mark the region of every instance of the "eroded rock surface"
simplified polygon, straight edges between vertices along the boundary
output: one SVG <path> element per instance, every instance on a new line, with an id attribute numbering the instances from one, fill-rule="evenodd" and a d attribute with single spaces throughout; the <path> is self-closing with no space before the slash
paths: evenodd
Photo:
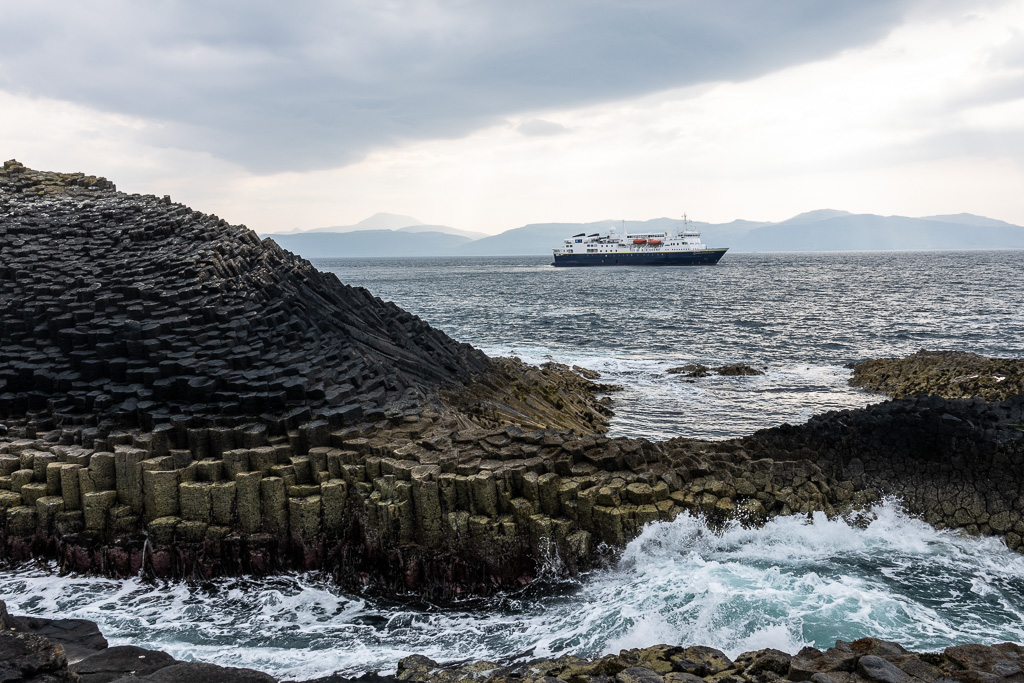
<path id="1" fill-rule="evenodd" d="M 883 358 L 864 361 L 854 366 L 850 384 L 871 391 L 881 392 L 891 397 L 935 395 L 947 398 L 982 398 L 989 401 L 1001 401 L 1024 393 L 1024 360 L 1014 359 L 990 358 L 967 352 L 922 350 L 903 358 Z"/>

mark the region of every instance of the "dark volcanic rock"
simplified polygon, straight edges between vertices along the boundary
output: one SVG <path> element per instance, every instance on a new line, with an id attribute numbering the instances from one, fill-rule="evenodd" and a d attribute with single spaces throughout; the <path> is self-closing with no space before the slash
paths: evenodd
<path id="1" fill-rule="evenodd" d="M 187 577 L 325 567 L 355 586 L 373 582 L 399 592 L 426 585 L 443 593 L 520 583 L 534 576 L 538 538 L 552 532 L 548 522 L 511 524 L 510 485 L 537 457 L 559 455 L 558 472 L 570 474 L 573 454 L 556 448 L 509 449 L 523 431 L 554 428 L 587 435 L 604 430 L 610 412 L 594 395 L 609 390 L 556 363 L 536 368 L 511 359 L 492 359 L 360 288 L 349 287 L 246 229 L 157 197 L 120 194 L 106 179 L 32 171 L 12 160 L 0 172 L 0 416 L 11 416 L 12 435 L 0 437 L 0 558 L 52 557 L 68 570 Z M 587 559 L 589 540 L 558 524 L 556 543 Z M 499 481 L 481 474 L 508 459 L 520 462 Z M 496 534 L 493 543 L 466 542 L 470 514 L 474 533 Z M 475 433 L 473 449 L 452 446 L 453 433 Z M 474 500 L 453 493 L 474 474 Z"/>
<path id="2" fill-rule="evenodd" d="M 711 375 L 708 367 L 702 364 L 688 364 L 686 365 L 674 367 L 667 370 L 667 374 L 682 374 L 687 377 L 705 377 Z"/>
<path id="3" fill-rule="evenodd" d="M 132 676 L 116 679 L 113 683 L 137 683 L 141 682 L 156 683 L 276 683 L 276 679 L 269 675 L 252 669 L 232 667 L 223 667 L 211 664 L 199 662 L 177 662 L 144 676 Z"/>
<path id="4" fill-rule="evenodd" d="M 8 161 L 0 176 L 0 414 L 17 415 L 48 408 L 59 414 L 95 414 L 145 426 L 173 414 L 226 418 L 288 412 L 292 407 L 365 413 L 442 385 L 455 385 L 489 369 L 488 358 L 470 346 L 459 343 L 410 314 L 362 289 L 348 286 L 251 231 L 158 197 L 121 194 L 108 181 L 78 174 L 40 173 Z"/>
<path id="5" fill-rule="evenodd" d="M 903 398 L 854 410 L 827 413 L 813 418 L 805 425 L 797 427 L 786 425 L 758 432 L 741 440 L 744 448 L 780 462 L 810 460 L 817 465 L 831 487 L 842 484 L 847 500 L 852 492 L 873 491 L 898 498 L 907 509 L 935 526 L 964 529 L 972 534 L 1003 535 L 1011 549 L 1024 549 L 1024 513 L 1019 498 L 1024 488 L 1024 395 L 997 404 L 978 399 L 946 399 L 935 396 Z"/>
<path id="6" fill-rule="evenodd" d="M 46 619 L 34 617 L 19 617 L 20 630 L 44 637 L 62 647 L 69 663 L 74 663 L 92 655 L 106 648 L 108 644 L 95 622 L 83 619 Z"/>
<path id="7" fill-rule="evenodd" d="M 143 677 L 177 663 L 172 656 L 166 653 L 133 646 L 118 646 L 105 649 L 70 666 L 70 670 L 78 675 L 83 683 L 107 683 L 130 676 Z"/>
<path id="8" fill-rule="evenodd" d="M 76 682 L 80 679 L 67 671 L 67 662 L 61 649 L 46 639 L 32 634 L 3 632 L 0 635 L 0 681 L 7 683 L 34 682 Z"/>
<path id="9" fill-rule="evenodd" d="M 764 371 L 758 369 L 746 364 L 733 364 L 712 368 L 716 373 L 722 376 L 754 376 L 765 375 Z"/>
<path id="10" fill-rule="evenodd" d="M 849 643 L 837 642 L 835 647 L 823 652 L 809 647 L 792 656 L 775 649 L 743 653 L 732 663 L 720 653 L 709 660 L 706 666 L 695 666 L 695 658 L 682 653 L 700 650 L 714 654 L 719 651 L 699 646 L 686 648 L 663 645 L 627 650 L 592 660 L 566 656 L 506 666 L 485 662 L 445 665 L 418 655 L 403 659 L 393 680 L 431 683 L 533 681 L 582 683 L 586 681 L 629 683 L 777 683 L 783 681 L 825 683 L 912 683 L 916 681 L 983 681 L 995 683 L 1021 680 L 1021 674 L 1013 658 L 1024 649 L 1012 643 L 993 646 L 971 645 L 949 648 L 942 654 L 921 654 L 908 652 L 897 644 L 870 639 Z M 973 654 L 965 659 L 961 650 L 970 650 Z M 868 641 L 873 652 L 863 652 Z M 323 683 L 345 680 L 333 677 Z"/>
<path id="11" fill-rule="evenodd" d="M 9 633 L 19 633 L 42 637 L 62 649 L 65 664 L 76 662 L 106 648 L 107 643 L 96 623 L 82 619 L 52 619 L 26 616 L 16 617 L 9 615 L 4 601 L 0 599 L 0 630 Z M 0 681 L 6 680 L 0 677 Z"/>
<path id="12" fill-rule="evenodd" d="M 670 368 L 666 372 L 669 374 L 682 374 L 686 377 L 697 378 L 710 376 L 712 372 L 721 376 L 748 376 L 765 375 L 763 371 L 746 364 L 733 364 L 720 366 L 711 368 L 701 364 L 687 364 L 687 365 Z"/>

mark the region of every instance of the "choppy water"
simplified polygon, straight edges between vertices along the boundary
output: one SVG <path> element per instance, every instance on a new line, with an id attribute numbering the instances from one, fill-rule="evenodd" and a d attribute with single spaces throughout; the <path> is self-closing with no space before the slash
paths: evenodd
<path id="1" fill-rule="evenodd" d="M 1024 558 L 991 539 L 965 538 L 909 518 L 891 504 L 877 507 L 869 524 L 796 517 L 778 518 L 759 530 L 734 526 L 716 534 L 692 516 L 650 526 L 629 545 L 617 567 L 591 574 L 580 583 L 448 609 L 420 607 L 347 595 L 313 575 L 296 575 L 261 581 L 228 579 L 195 585 L 75 578 L 56 580 L 40 569 L 0 574 L 0 591 L 14 612 L 93 619 L 113 643 L 132 643 L 166 650 L 176 657 L 255 667 L 283 677 L 309 678 L 332 672 L 393 671 L 399 657 L 418 652 L 441 661 L 480 659 L 503 662 L 567 653 L 589 656 L 660 643 L 712 645 L 732 655 L 769 646 L 792 652 L 807 644 L 822 648 L 868 635 L 894 640 L 914 649 L 933 650 L 964 642 L 1024 642 Z"/>
<path id="2" fill-rule="evenodd" d="M 972 252 L 881 252 L 784 254 L 729 254 L 715 267 L 669 268 L 554 268 L 547 257 L 529 257 L 317 260 L 313 263 L 349 284 L 362 286 L 414 313 L 458 339 L 476 345 L 494 356 L 515 354 L 532 363 L 549 359 L 599 370 L 606 380 L 626 389 L 614 395 L 616 415 L 611 435 L 661 437 L 729 438 L 785 422 L 800 423 L 822 411 L 861 406 L 880 399 L 848 387 L 848 363 L 873 357 L 909 354 L 921 348 L 967 350 L 994 356 L 1024 355 L 1024 250 Z M 740 362 L 767 368 L 767 375 L 757 377 L 711 377 L 690 381 L 665 370 L 695 361 L 711 366 Z"/>
<path id="3" fill-rule="evenodd" d="M 221 580 L 194 585 L 53 576 L 41 567 L 0 572 L 0 594 L 14 612 L 95 619 L 111 641 L 162 648 L 177 657 L 259 668 L 283 677 L 308 678 L 332 672 L 392 671 L 400 657 L 417 652 L 442 661 L 469 659 L 511 660 L 561 654 L 594 655 L 661 642 L 712 645 L 732 654 L 769 646 L 792 652 L 807 644 L 828 648 L 835 640 L 877 635 L 920 650 L 967 642 L 1024 641 L 1024 558 L 991 539 L 968 538 L 934 530 L 887 505 L 877 508 L 869 525 L 789 516 L 752 531 L 733 526 L 718 534 L 690 516 L 650 526 L 627 548 L 618 566 L 590 575 L 578 584 L 534 585 L 527 593 L 444 609 L 344 594 L 315 575 L 294 575 L 265 580 Z M 554 269 L 541 257 L 319 261 L 317 265 L 404 307 L 458 338 L 495 355 L 515 354 L 534 363 L 549 359 L 598 370 L 627 390 L 615 395 L 614 435 L 727 437 L 786 422 L 802 422 L 815 413 L 879 400 L 847 386 L 847 363 L 870 357 L 908 354 L 920 348 L 959 349 L 1000 356 L 1024 356 L 1024 251 L 1005 252 L 728 255 L 714 268 Z M 739 362 L 768 367 L 764 377 L 709 377 L 690 382 L 665 370 L 691 361 L 712 365 Z"/>

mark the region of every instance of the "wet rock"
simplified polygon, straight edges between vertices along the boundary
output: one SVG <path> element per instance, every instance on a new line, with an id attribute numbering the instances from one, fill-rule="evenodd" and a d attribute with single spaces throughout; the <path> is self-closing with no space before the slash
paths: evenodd
<path id="1" fill-rule="evenodd" d="M 276 683 L 277 679 L 267 674 L 248 668 L 225 667 L 199 662 L 176 662 L 147 675 L 141 676 L 136 675 L 115 679 L 115 683 L 135 683 L 143 681 L 150 683 Z"/>
<path id="2" fill-rule="evenodd" d="M 173 657 L 165 653 L 133 646 L 118 646 L 108 648 L 71 665 L 70 671 L 77 674 L 83 683 L 107 683 L 130 676 L 143 677 L 176 663 Z"/>
<path id="3" fill-rule="evenodd" d="M 944 652 L 944 656 L 964 670 L 982 672 L 1004 677 L 1020 675 L 1024 672 L 1024 649 L 1017 645 L 1007 643 L 1002 645 L 990 646 L 975 644 L 960 645 L 947 648 Z"/>
<path id="4" fill-rule="evenodd" d="M 876 655 L 882 657 L 897 657 L 907 654 L 907 650 L 896 643 L 869 637 L 856 640 L 850 643 L 846 643 L 842 641 L 838 641 L 836 647 L 840 649 L 848 650 L 861 655 Z"/>
<path id="5" fill-rule="evenodd" d="M 864 655 L 857 660 L 856 671 L 859 675 L 867 679 L 881 683 L 911 683 L 914 679 L 895 665 L 876 655 Z"/>
<path id="6" fill-rule="evenodd" d="M 818 673 L 849 672 L 854 671 L 858 656 L 852 652 L 836 648 L 831 648 L 823 652 L 814 648 L 805 647 L 796 654 L 790 661 L 787 675 L 790 680 L 797 681 L 810 680 L 813 675 Z"/>
<path id="7" fill-rule="evenodd" d="M 675 671 L 692 674 L 698 676 L 703 677 L 719 673 L 731 668 L 734 664 L 724 653 L 716 649 L 704 646 L 694 646 L 685 648 L 680 652 L 671 656 L 670 660 Z"/>
<path id="8" fill-rule="evenodd" d="M 62 648 L 68 662 L 72 664 L 107 648 L 107 642 L 95 622 L 82 619 L 50 619 L 22 616 L 17 619 L 19 630 L 41 636 Z"/>
<path id="9" fill-rule="evenodd" d="M 758 369 L 746 364 L 732 364 L 713 368 L 713 371 L 722 376 L 757 376 L 766 374 L 763 370 Z"/>
<path id="10" fill-rule="evenodd" d="M 702 364 L 687 364 L 682 366 L 673 367 L 667 370 L 667 374 L 681 374 L 687 377 L 697 378 L 710 376 L 710 369 L 706 366 Z"/>
<path id="11" fill-rule="evenodd" d="M 616 674 L 615 680 L 621 683 L 661 683 L 665 680 L 659 674 L 649 668 L 643 667 L 630 667 Z"/>
<path id="12" fill-rule="evenodd" d="M 22 681 L 44 681 L 56 683 L 73 683 L 79 679 L 67 671 L 67 662 L 63 650 L 45 638 L 31 633 L 6 631 L 0 632 L 0 681 L 16 683 Z"/>
<path id="13" fill-rule="evenodd" d="M 750 678 L 758 679 L 763 678 L 767 672 L 779 676 L 784 676 L 789 673 L 792 656 L 779 650 L 770 649 L 742 653 L 734 662 L 736 668 Z"/>

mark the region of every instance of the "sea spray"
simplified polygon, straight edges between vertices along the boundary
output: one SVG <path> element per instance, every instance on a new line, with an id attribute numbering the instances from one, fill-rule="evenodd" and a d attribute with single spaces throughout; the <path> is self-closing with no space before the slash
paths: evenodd
<path id="1" fill-rule="evenodd" d="M 768 646 L 794 652 L 804 645 L 826 648 L 839 639 L 850 640 L 869 635 L 894 640 L 914 650 L 936 650 L 955 643 L 1024 641 L 1024 559 L 991 538 L 973 538 L 935 529 L 904 514 L 895 503 L 886 503 L 855 519 L 827 519 L 824 515 L 779 517 L 756 529 L 733 524 L 715 531 L 699 519 L 684 514 L 671 523 L 653 523 L 625 548 L 616 567 L 593 573 L 574 585 L 534 586 L 524 592 L 447 608 L 409 604 L 346 594 L 318 576 L 306 574 L 257 579 L 221 579 L 193 584 L 58 576 L 38 567 L 0 573 L 0 593 L 14 613 L 95 619 L 112 643 L 142 645 L 165 650 L 177 657 L 262 669 L 278 676 L 302 679 L 333 672 L 393 671 L 399 658 L 416 652 L 440 661 L 482 659 L 503 662 L 564 654 L 591 656 L 657 643 L 711 645 L 731 655 Z"/>

